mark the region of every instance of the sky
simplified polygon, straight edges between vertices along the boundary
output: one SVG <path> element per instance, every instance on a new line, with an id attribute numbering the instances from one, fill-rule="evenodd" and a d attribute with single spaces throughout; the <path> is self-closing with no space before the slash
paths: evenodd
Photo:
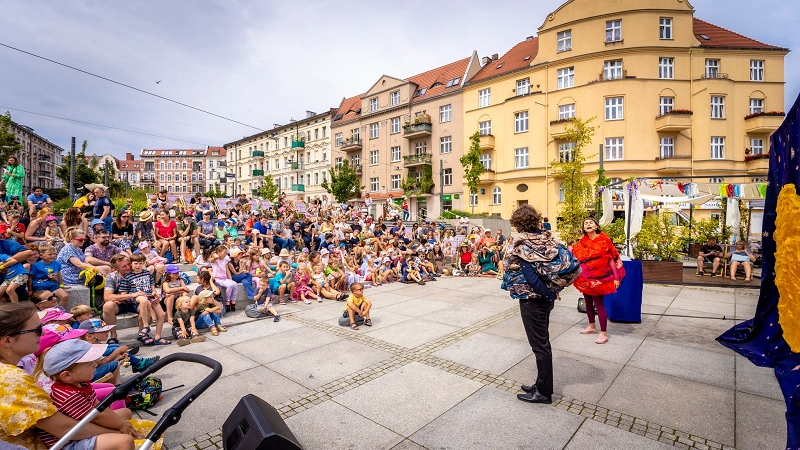
<path id="1" fill-rule="evenodd" d="M 99 0 L 1 0 L 0 43 L 33 53 L 249 125 L 245 126 L 210 115 L 0 46 L 0 112 L 10 111 L 14 121 L 34 128 L 38 134 L 68 151 L 72 135 L 80 142 L 88 140 L 88 153 L 109 153 L 122 159 L 127 151 L 137 155 L 141 149 L 186 149 L 222 145 L 304 116 L 307 110 L 319 113 L 338 106 L 343 98 L 363 93 L 383 74 L 405 78 L 469 56 L 475 50 L 480 57 L 504 53 L 527 36 L 535 35 L 547 15 L 562 5 L 562 0 L 513 1 L 443 0 L 408 0 L 392 3 L 376 1 L 152 0 L 103 1 Z M 696 17 L 763 42 L 792 49 L 785 59 L 785 111 L 800 93 L 800 33 L 794 32 L 800 16 L 800 2 L 793 0 L 691 0 Z M 36 115 L 30 112 L 60 117 L 148 134 L 156 137 Z"/>

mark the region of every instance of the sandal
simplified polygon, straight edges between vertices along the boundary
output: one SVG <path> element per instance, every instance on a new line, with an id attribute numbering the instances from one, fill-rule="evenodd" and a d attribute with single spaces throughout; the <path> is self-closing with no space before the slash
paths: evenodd
<path id="1" fill-rule="evenodd" d="M 140 329 L 138 335 L 139 338 L 143 338 L 148 336 L 150 331 L 151 330 L 149 326 L 147 326 Z"/>
<path id="2" fill-rule="evenodd" d="M 212 336 L 218 336 L 219 334 L 219 333 L 216 327 L 214 326 L 215 327 L 211 327 L 210 329 Z"/>
<path id="3" fill-rule="evenodd" d="M 359 330 L 359 328 L 357 324 L 355 323 L 351 323 L 350 325 L 351 329 L 355 330 Z"/>
<path id="4" fill-rule="evenodd" d="M 227 328 L 221 325 L 217 325 L 216 327 L 219 333 L 220 332 L 226 332 L 228 331 Z"/>
<path id="5" fill-rule="evenodd" d="M 140 342 L 145 346 L 150 346 L 154 345 L 155 340 L 151 337 L 146 335 L 142 337 L 141 336 L 136 339 Z"/>
<path id="6" fill-rule="evenodd" d="M 364 325 L 368 326 L 372 326 L 372 322 L 371 319 L 365 319 L 364 324 Z"/>
<path id="7" fill-rule="evenodd" d="M 165 345 L 170 345 L 171 343 L 171 341 L 165 338 L 161 337 L 161 338 L 156 339 L 153 341 L 153 345 L 158 345 L 156 346 Z"/>

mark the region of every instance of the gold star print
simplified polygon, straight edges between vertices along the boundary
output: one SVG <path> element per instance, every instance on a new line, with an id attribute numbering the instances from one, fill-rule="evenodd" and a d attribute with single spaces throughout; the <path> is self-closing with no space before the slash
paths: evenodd
<path id="1" fill-rule="evenodd" d="M 765 237 L 769 237 L 769 232 L 765 231 L 763 233 L 764 238 Z"/>

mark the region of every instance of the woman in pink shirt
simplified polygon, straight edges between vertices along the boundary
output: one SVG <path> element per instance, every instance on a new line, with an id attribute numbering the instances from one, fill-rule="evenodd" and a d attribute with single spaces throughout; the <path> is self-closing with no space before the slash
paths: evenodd
<path id="1" fill-rule="evenodd" d="M 177 239 L 177 234 L 176 230 L 177 226 L 175 221 L 171 220 L 167 212 L 162 210 L 157 213 L 158 221 L 154 224 L 156 240 L 161 243 L 160 246 L 160 256 L 164 256 L 167 250 L 171 250 L 174 261 L 180 261 L 180 255 L 178 254 L 176 245 Z"/>

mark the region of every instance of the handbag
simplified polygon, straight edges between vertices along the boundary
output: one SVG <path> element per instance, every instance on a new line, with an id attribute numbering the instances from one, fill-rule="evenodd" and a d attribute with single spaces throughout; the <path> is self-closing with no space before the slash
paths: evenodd
<path id="1" fill-rule="evenodd" d="M 578 312 L 585 314 L 586 312 L 586 306 L 584 297 L 579 297 L 578 299 L 577 308 Z"/>

